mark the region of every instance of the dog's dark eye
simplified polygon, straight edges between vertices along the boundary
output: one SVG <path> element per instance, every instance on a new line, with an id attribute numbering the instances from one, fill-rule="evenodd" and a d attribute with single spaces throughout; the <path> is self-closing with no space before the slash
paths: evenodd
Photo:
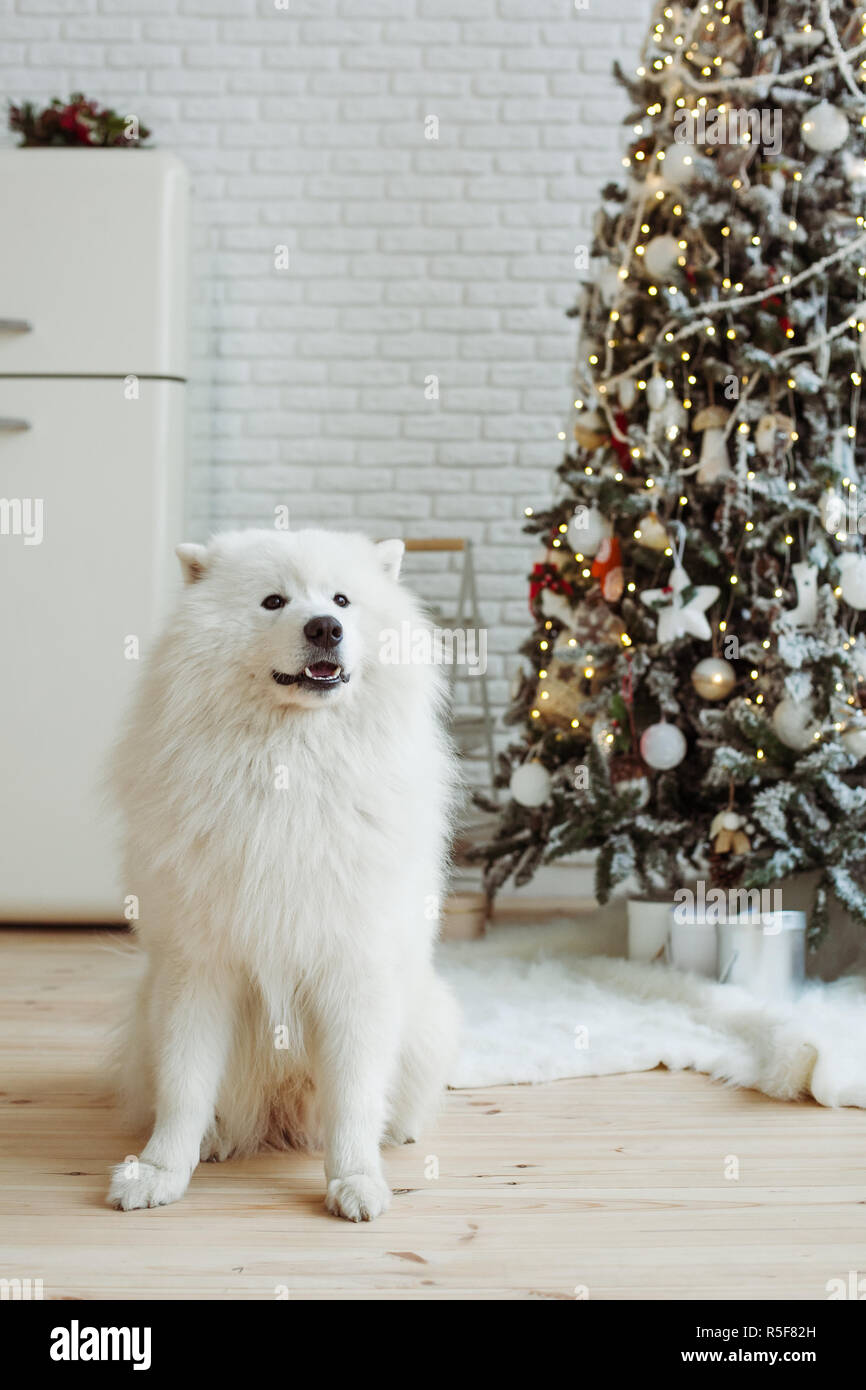
<path id="1" fill-rule="evenodd" d="M 268 610 L 276 610 L 281 608 L 286 605 L 287 600 L 282 596 L 275 594 L 271 594 L 262 601 L 261 607 Z"/>
<path id="2" fill-rule="evenodd" d="M 342 593 L 338 593 L 333 596 L 333 601 L 337 606 L 344 607 L 349 606 L 349 599 Z"/>

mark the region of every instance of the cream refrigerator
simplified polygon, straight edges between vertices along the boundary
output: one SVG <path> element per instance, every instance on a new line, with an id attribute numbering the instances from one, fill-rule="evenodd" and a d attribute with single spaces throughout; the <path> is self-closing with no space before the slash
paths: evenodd
<path id="1" fill-rule="evenodd" d="M 4 751 L 0 790 L 0 919 L 10 922 L 110 922 L 123 920 L 125 888 L 121 881 L 114 818 L 103 789 L 108 755 L 150 642 L 176 584 L 173 546 L 182 538 L 187 342 L 188 179 L 178 159 L 156 151 L 38 149 L 0 151 L 0 574 L 0 726 Z"/>

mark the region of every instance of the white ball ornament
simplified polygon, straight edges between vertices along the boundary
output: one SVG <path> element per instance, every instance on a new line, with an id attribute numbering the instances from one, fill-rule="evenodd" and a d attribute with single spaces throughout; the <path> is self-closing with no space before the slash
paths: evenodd
<path id="1" fill-rule="evenodd" d="M 713 701 L 724 699 L 730 694 L 736 683 L 736 671 L 731 663 L 721 658 L 710 657 L 702 660 L 695 666 L 691 676 L 692 683 L 695 689 L 702 698 Z"/>
<path id="2" fill-rule="evenodd" d="M 668 770 L 677 766 L 684 758 L 687 747 L 686 739 L 677 725 L 662 721 L 648 727 L 641 736 L 640 743 L 641 756 L 646 764 L 656 770 Z"/>
<path id="3" fill-rule="evenodd" d="M 802 752 L 812 746 L 815 740 L 814 736 L 818 729 L 810 702 L 784 697 L 773 711 L 772 722 L 775 733 L 783 744 L 795 751 Z"/>
<path id="4" fill-rule="evenodd" d="M 677 187 L 687 184 L 696 173 L 692 147 L 686 144 L 673 144 L 664 151 L 664 159 L 660 161 L 662 168 L 662 176 L 664 183 Z"/>
<path id="5" fill-rule="evenodd" d="M 579 505 L 568 523 L 567 538 L 573 552 L 589 556 L 595 555 L 604 539 L 612 536 L 613 531 L 612 524 L 606 519 L 598 508 Z"/>
<path id="6" fill-rule="evenodd" d="M 631 409 L 635 402 L 637 394 L 637 388 L 634 378 L 628 377 L 620 381 L 617 391 L 619 402 L 623 410 L 627 411 Z"/>
<path id="7" fill-rule="evenodd" d="M 866 555 L 844 554 L 839 559 L 839 567 L 841 575 L 840 584 L 843 600 L 851 607 L 857 610 L 866 610 Z"/>
<path id="8" fill-rule="evenodd" d="M 551 774 L 538 761 L 531 761 L 520 765 L 513 771 L 509 788 L 512 798 L 524 807 L 533 808 L 540 806 L 548 800 L 552 782 Z"/>
<path id="9" fill-rule="evenodd" d="M 647 242 L 642 260 L 642 264 L 647 275 L 654 279 L 663 279 L 675 268 L 680 251 L 677 238 L 671 234 L 662 234 L 653 237 Z"/>
<path id="10" fill-rule="evenodd" d="M 804 143 L 812 150 L 818 153 L 831 153 L 843 146 L 849 134 L 849 122 L 843 111 L 825 100 L 807 110 L 801 123 L 801 133 Z"/>

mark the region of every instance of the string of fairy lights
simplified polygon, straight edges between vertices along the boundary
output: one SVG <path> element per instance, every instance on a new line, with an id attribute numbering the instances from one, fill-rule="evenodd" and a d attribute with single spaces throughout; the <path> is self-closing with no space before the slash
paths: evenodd
<path id="1" fill-rule="evenodd" d="M 682 481 L 695 475 L 700 483 L 731 475 L 729 445 L 748 485 L 766 489 L 744 447 L 770 457 L 760 440 L 764 416 L 755 430 L 744 414 L 760 383 L 770 392 L 773 448 L 781 438 L 786 476 L 780 481 L 789 495 L 798 492 L 797 403 L 802 359 L 814 358 L 825 376 L 831 343 L 852 333 L 857 363 L 850 372 L 850 414 L 840 438 L 848 465 L 842 476 L 843 514 L 849 515 L 859 487 L 854 456 L 866 345 L 866 301 L 836 324 L 817 323 L 800 344 L 790 311 L 793 292 L 838 264 L 866 258 L 866 216 L 860 211 L 850 219 L 861 232 L 795 274 L 790 268 L 806 235 L 797 215 L 804 174 L 803 159 L 787 159 L 778 190 L 789 199 L 784 237 L 772 232 L 776 276 L 764 287 L 750 293 L 732 270 L 733 226 L 722 223 L 720 250 L 708 248 L 700 229 L 689 225 L 688 192 L 714 148 L 664 141 L 675 121 L 702 119 L 705 131 L 731 115 L 730 96 L 750 93 L 765 100 L 773 90 L 790 99 L 799 87 L 807 101 L 828 75 L 840 75 L 851 100 L 866 109 L 866 10 L 853 14 L 840 39 L 827 0 L 819 0 L 820 27 L 802 19 L 783 46 L 801 51 L 828 44 L 832 53 L 781 71 L 761 68 L 760 55 L 776 37 L 760 27 L 744 37 L 759 46 L 758 71 L 745 77 L 723 53 L 706 50 L 736 33 L 737 26 L 725 0 L 710 0 L 688 11 L 665 4 L 652 28 L 636 77 L 657 87 L 645 110 L 651 129 L 640 118 L 632 127 L 637 146 L 622 158 L 622 166 L 637 176 L 632 205 L 619 216 L 609 250 L 611 261 L 587 287 L 581 326 L 606 320 L 609 329 L 602 343 L 590 342 L 577 367 L 571 432 L 597 430 L 627 449 L 634 463 L 651 469 L 645 478 L 632 477 L 607 457 L 599 470 L 585 461 L 585 475 L 605 474 L 622 487 L 646 490 L 652 508 L 631 530 L 634 540 L 660 552 L 654 588 L 664 561 L 676 558 L 668 531 L 680 538 L 679 555 L 684 549 L 689 495 Z M 737 376 L 738 391 L 729 406 L 694 407 L 703 341 L 715 349 L 738 339 L 736 316 L 746 308 L 776 298 L 780 301 L 779 330 L 789 343 L 761 367 Z M 659 346 L 629 365 L 617 365 L 618 350 L 630 339 L 628 302 L 637 277 L 650 300 L 668 299 L 674 312 L 656 335 Z M 800 127 L 804 147 L 815 152 L 840 149 L 849 136 L 849 119 L 842 110 L 823 101 L 805 111 Z M 739 563 L 756 525 L 746 518 L 721 603 L 723 613 L 713 630 L 713 654 L 730 630 L 740 584 Z M 806 555 L 810 540 L 801 520 L 790 530 L 781 515 L 783 574 L 771 588 L 774 599 L 786 597 L 795 549 Z M 546 619 L 539 644 L 538 697 L 530 711 L 531 720 L 543 719 L 554 623 Z M 744 158 L 729 175 L 732 215 L 750 185 L 747 170 L 754 138 L 748 128 L 740 136 Z M 711 270 L 721 261 L 714 297 L 702 297 L 695 277 L 684 273 L 704 257 Z M 659 417 L 661 428 L 624 427 L 617 413 L 631 410 L 640 393 L 646 393 L 649 426 Z M 862 560 L 864 601 L 852 605 L 843 650 L 857 647 L 857 613 L 866 607 L 866 559 Z M 596 676 L 595 653 L 572 635 L 566 645 L 578 654 L 586 681 Z M 852 194 L 866 200 L 866 161 L 861 150 L 850 175 Z M 815 742 L 847 725 L 837 717 L 808 733 Z M 582 580 L 594 572 L 585 552 L 571 549 Z M 554 551 L 567 548 L 569 526 L 564 522 L 548 544 Z M 822 521 L 839 500 L 834 484 L 821 500 Z M 853 707 L 857 697 L 837 681 L 835 692 Z M 755 257 L 761 256 L 761 228 L 748 239 Z M 754 688 L 761 680 L 760 662 L 744 678 Z M 670 232 L 654 232 L 653 220 L 663 212 Z M 855 536 L 841 528 L 831 534 L 846 547 Z M 762 706 L 765 695 L 758 689 L 745 700 Z M 845 578 L 833 589 L 836 597 L 846 597 Z M 624 592 L 636 594 L 637 582 L 627 579 Z M 787 411 L 778 409 L 783 388 L 787 393 Z M 632 646 L 632 636 L 621 631 L 622 647 Z M 857 263 L 857 274 L 866 281 L 866 263 Z M 766 636 L 760 646 L 769 654 L 774 643 Z M 693 435 L 703 435 L 697 460 Z M 602 741 L 612 744 L 615 736 L 605 728 Z M 866 131 L 866 110 L 856 124 Z M 570 728 L 582 727 L 577 715 Z"/>

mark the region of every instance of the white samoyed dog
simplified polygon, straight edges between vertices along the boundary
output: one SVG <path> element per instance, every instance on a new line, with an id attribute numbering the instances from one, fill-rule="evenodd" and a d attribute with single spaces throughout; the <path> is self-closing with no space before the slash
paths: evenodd
<path id="1" fill-rule="evenodd" d="M 442 723 L 444 693 L 441 666 L 381 661 L 382 630 L 429 627 L 415 600 L 398 582 L 403 543 L 314 530 L 286 533 L 252 530 L 217 535 L 207 546 L 186 544 L 177 549 L 186 582 L 182 598 L 145 671 L 130 725 L 119 746 L 116 778 L 126 823 L 127 891 L 137 896 L 146 967 L 119 1063 L 130 1121 L 153 1132 L 143 1152 L 114 1169 L 108 1201 L 125 1210 L 172 1203 L 182 1196 L 199 1159 L 222 1159 L 275 1147 L 323 1148 L 328 1211 L 354 1221 L 375 1219 L 390 1203 L 379 1147 L 414 1140 L 435 1108 L 456 1043 L 456 1005 L 431 963 L 457 779 L 452 749 Z"/>

